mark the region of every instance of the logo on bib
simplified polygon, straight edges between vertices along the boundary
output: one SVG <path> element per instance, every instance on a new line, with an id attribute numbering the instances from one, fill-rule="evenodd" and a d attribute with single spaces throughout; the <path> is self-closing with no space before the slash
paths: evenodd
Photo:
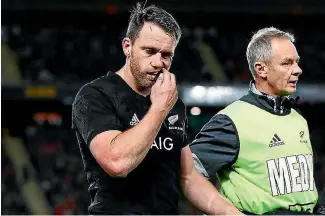
<path id="1" fill-rule="evenodd" d="M 268 172 L 271 192 L 273 196 L 277 196 L 281 195 L 290 194 L 295 192 L 312 191 L 316 188 L 314 187 L 313 166 L 313 159 L 311 154 L 300 155 L 296 155 L 284 157 L 273 159 L 266 161 Z"/>
<path id="2" fill-rule="evenodd" d="M 300 134 L 300 143 L 308 143 L 308 142 L 305 138 L 304 136 L 305 132 L 304 131 L 300 131 L 299 136 Z"/>
<path id="3" fill-rule="evenodd" d="M 274 147 L 286 144 L 284 143 L 285 142 L 281 140 L 277 134 L 274 134 L 274 135 L 269 145 L 269 147 Z"/>

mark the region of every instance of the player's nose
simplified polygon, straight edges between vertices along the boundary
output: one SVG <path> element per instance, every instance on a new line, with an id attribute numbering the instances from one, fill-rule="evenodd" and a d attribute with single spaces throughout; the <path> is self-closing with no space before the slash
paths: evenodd
<path id="1" fill-rule="evenodd" d="M 159 53 L 157 53 L 154 57 L 153 59 L 152 57 L 151 65 L 156 68 L 163 68 L 164 66 L 164 64 L 161 58 L 161 54 Z"/>

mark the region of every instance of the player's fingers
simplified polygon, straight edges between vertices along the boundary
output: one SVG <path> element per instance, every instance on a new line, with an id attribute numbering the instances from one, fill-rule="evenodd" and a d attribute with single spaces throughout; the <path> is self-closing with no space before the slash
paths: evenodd
<path id="1" fill-rule="evenodd" d="M 163 74 L 161 73 L 160 73 L 154 85 L 155 86 L 161 86 L 163 82 L 164 78 Z"/>
<path id="2" fill-rule="evenodd" d="M 170 81 L 171 77 L 170 79 L 170 73 L 164 68 L 162 68 L 163 76 L 163 85 L 167 86 L 171 85 L 170 84 L 171 79 Z"/>
<path id="3" fill-rule="evenodd" d="M 171 81 L 171 86 L 174 88 L 176 88 L 176 78 L 174 74 L 170 73 Z"/>
<path id="4" fill-rule="evenodd" d="M 176 102 L 178 98 L 178 93 L 177 89 L 176 89 L 173 94 L 172 98 L 171 99 L 171 103 L 176 103 Z"/>
<path id="5" fill-rule="evenodd" d="M 170 94 L 169 100 L 171 103 L 176 99 L 174 98 L 178 98 L 178 92 L 176 87 L 175 90 L 174 88 Z"/>

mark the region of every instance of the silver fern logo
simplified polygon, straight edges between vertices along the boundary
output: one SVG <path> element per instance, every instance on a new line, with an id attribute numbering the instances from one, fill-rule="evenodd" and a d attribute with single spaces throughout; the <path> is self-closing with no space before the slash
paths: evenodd
<path id="1" fill-rule="evenodd" d="M 170 125 L 174 125 L 175 123 L 178 119 L 178 114 L 176 115 L 170 116 L 168 119 Z"/>

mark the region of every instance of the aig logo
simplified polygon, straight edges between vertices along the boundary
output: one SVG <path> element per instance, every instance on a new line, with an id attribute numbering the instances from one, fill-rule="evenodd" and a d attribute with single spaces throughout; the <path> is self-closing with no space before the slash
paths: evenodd
<path id="1" fill-rule="evenodd" d="M 164 138 L 163 137 L 159 137 L 155 139 L 151 147 L 152 148 L 150 149 L 155 148 L 158 150 L 165 150 L 169 151 L 173 149 L 173 142 L 172 138 L 168 137 Z"/>

